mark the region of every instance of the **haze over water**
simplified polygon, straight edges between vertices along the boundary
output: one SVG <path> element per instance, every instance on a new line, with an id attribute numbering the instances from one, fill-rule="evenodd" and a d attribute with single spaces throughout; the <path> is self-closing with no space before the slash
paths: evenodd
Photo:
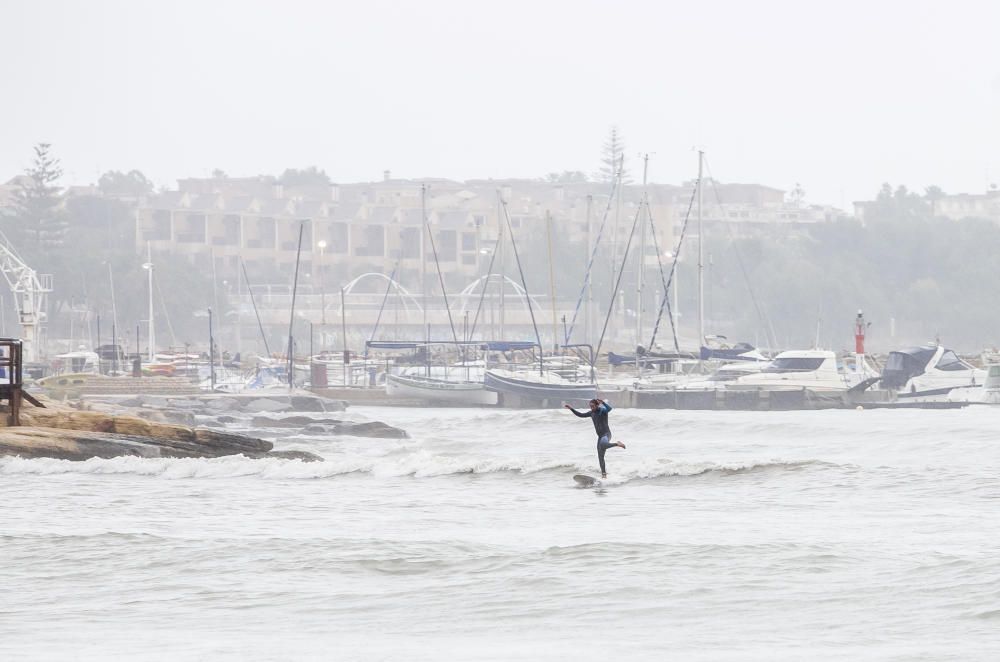
<path id="1" fill-rule="evenodd" d="M 565 412 L 353 408 L 410 430 L 409 440 L 280 438 L 277 447 L 310 450 L 328 458 L 325 463 L 229 458 L 153 460 L 130 458 L 77 462 L 0 458 L 0 657 L 7 659 L 233 659 L 483 660 L 534 659 L 799 659 L 990 660 L 1000 655 L 1000 529 L 994 464 L 997 411 L 988 407 L 956 411 L 686 412 L 615 410 L 610 423 L 629 449 L 608 451 L 609 479 L 601 489 L 577 489 L 570 476 L 596 471 L 593 429 Z"/>

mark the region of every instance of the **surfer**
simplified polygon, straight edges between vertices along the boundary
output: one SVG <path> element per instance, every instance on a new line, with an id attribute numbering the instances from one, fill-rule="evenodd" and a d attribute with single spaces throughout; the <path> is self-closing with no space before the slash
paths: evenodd
<path id="1" fill-rule="evenodd" d="M 608 415 L 612 408 L 610 404 L 601 399 L 590 399 L 588 412 L 579 412 L 568 404 L 564 404 L 565 408 L 569 410 L 578 417 L 591 418 L 598 436 L 597 449 L 602 478 L 606 478 L 605 453 L 609 448 L 614 447 L 627 448 L 623 442 L 611 442 L 611 433 L 608 422 Z"/>

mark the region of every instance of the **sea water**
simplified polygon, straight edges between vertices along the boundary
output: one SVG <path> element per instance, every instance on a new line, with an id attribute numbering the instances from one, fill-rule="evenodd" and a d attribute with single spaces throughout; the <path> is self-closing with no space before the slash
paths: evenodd
<path id="1" fill-rule="evenodd" d="M 273 438 L 277 448 L 311 450 L 327 461 L 222 459 L 0 460 L 0 659 L 329 660 L 607 660 L 817 660 L 1000 660 L 1000 409 L 985 407 L 951 411 L 687 412 L 614 409 L 609 422 L 627 448 L 607 451 L 609 477 L 596 489 L 577 488 L 571 475 L 598 471 L 592 424 L 561 411 L 352 408 L 351 413 L 404 427 L 410 439 L 322 438 L 285 433 Z"/>

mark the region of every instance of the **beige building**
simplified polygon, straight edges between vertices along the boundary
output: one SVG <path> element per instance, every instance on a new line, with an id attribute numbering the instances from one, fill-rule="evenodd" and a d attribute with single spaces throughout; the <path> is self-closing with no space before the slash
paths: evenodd
<path id="1" fill-rule="evenodd" d="M 195 263 L 234 273 L 241 258 L 257 278 L 281 280 L 294 269 L 300 226 L 302 230 L 302 271 L 338 284 L 369 270 L 388 274 L 394 270 L 416 278 L 427 263 L 428 278 L 435 274 L 434 252 L 450 285 L 461 286 L 483 275 L 498 235 L 499 220 L 509 216 L 510 226 L 518 243 L 545 240 L 546 218 L 551 218 L 557 236 L 585 240 L 589 204 L 592 230 L 596 234 L 607 195 L 594 196 L 589 190 L 600 185 L 588 184 L 571 188 L 529 180 L 487 180 L 462 183 L 439 179 L 382 181 L 374 183 L 337 185 L 306 190 L 283 187 L 272 177 L 257 178 L 180 180 L 178 190 L 162 193 L 144 202 L 137 211 L 137 249 L 184 256 Z M 662 213 L 665 246 L 670 243 L 672 215 Z M 424 214 L 433 237 L 433 245 L 423 227 Z M 624 212 L 634 209 L 635 202 L 626 202 Z"/>
<path id="2" fill-rule="evenodd" d="M 963 193 L 946 195 L 933 199 L 924 198 L 929 211 L 935 216 L 957 221 L 969 218 L 986 219 L 1000 224 L 1000 191 L 994 187 L 982 194 L 973 194 Z M 877 201 L 855 201 L 854 206 L 854 214 L 857 219 L 864 222 L 871 209 L 875 208 Z"/>
<path id="3" fill-rule="evenodd" d="M 960 220 L 964 218 L 978 218 L 991 220 L 995 222 L 1000 222 L 1000 190 L 993 189 L 981 194 L 962 194 L 946 195 L 934 201 L 933 206 L 935 215 L 941 216 L 954 220 Z"/>
<path id="4" fill-rule="evenodd" d="M 397 278 L 415 290 L 425 264 L 428 279 L 435 278 L 434 251 L 450 288 L 460 288 L 484 275 L 501 226 L 508 222 L 520 247 L 546 242 L 549 218 L 557 241 L 586 245 L 588 229 L 594 243 L 604 222 L 602 245 L 622 252 L 643 195 L 641 186 L 629 186 L 609 205 L 608 184 L 596 182 L 554 182 L 526 179 L 452 181 L 444 179 L 397 180 L 387 174 L 383 182 L 290 187 L 281 185 L 275 177 L 185 179 L 178 182 L 178 190 L 158 194 L 139 205 L 137 216 L 137 249 L 182 256 L 203 267 L 215 266 L 219 279 L 238 278 L 241 258 L 255 282 L 287 283 L 295 263 L 300 227 L 302 231 L 302 275 L 335 287 L 365 272 L 397 273 Z M 722 223 L 747 234 L 768 225 L 827 222 L 840 214 L 836 210 L 785 203 L 784 191 L 759 185 L 708 183 L 703 193 L 705 230 Z M 679 186 L 649 185 L 648 192 L 655 235 L 646 233 L 646 266 L 656 267 L 658 247 L 661 259 L 673 251 L 691 200 L 694 182 Z M 424 214 L 433 237 L 433 246 L 422 226 Z M 697 232 L 689 226 L 689 237 Z"/>
<path id="5" fill-rule="evenodd" d="M 421 254 L 430 260 L 433 252 L 422 231 L 421 199 L 424 182 L 390 181 L 367 185 L 331 186 L 324 190 L 287 190 L 269 178 L 253 180 L 183 180 L 178 191 L 163 193 L 147 201 L 137 212 L 137 241 L 141 250 L 148 244 L 154 252 L 187 256 L 193 263 L 210 263 L 214 256 L 216 269 L 236 269 L 242 257 L 249 270 L 265 277 L 292 273 L 302 230 L 302 273 L 332 274 L 342 279 L 366 271 L 391 272 L 399 260 L 399 268 L 419 270 Z M 451 184 L 426 189 L 426 213 L 444 273 L 476 272 L 479 243 L 496 232 L 487 228 L 488 221 L 495 229 L 495 214 L 477 204 L 475 196 L 457 197 L 446 189 L 459 187 Z"/>

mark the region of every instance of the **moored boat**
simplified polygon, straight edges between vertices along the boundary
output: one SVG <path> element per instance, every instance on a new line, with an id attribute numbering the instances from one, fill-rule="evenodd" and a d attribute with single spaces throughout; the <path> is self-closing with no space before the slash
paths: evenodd
<path id="1" fill-rule="evenodd" d="M 890 352 L 881 375 L 880 384 L 882 388 L 896 392 L 896 397 L 901 401 L 915 401 L 928 402 L 949 400 L 949 394 L 956 389 L 981 386 L 986 378 L 986 371 L 975 367 L 958 356 L 954 351 L 935 342 L 923 345 Z"/>
<path id="2" fill-rule="evenodd" d="M 387 374 L 386 379 L 386 391 L 387 395 L 416 399 L 440 405 L 463 406 L 488 406 L 497 404 L 497 393 L 486 389 L 483 381 L 457 381 L 413 374 Z"/>
<path id="3" fill-rule="evenodd" d="M 488 369 L 485 374 L 485 387 L 502 395 L 504 404 L 509 405 L 552 407 L 559 407 L 563 402 L 588 400 L 598 396 L 598 385 L 591 380 L 575 381 L 552 371 L 533 372 L 526 370 Z"/>

